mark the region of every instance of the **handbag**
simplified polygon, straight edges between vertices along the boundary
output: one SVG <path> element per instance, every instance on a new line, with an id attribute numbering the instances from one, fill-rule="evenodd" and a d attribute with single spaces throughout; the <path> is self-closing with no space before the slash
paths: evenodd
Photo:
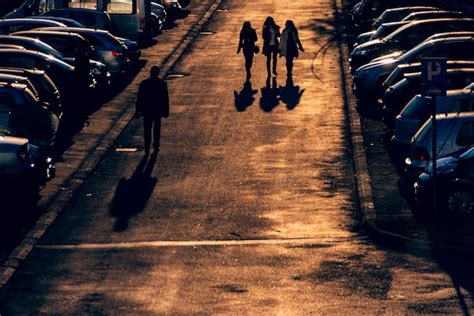
<path id="1" fill-rule="evenodd" d="M 257 54 L 260 52 L 259 46 L 257 45 L 255 45 L 254 48 L 254 53 Z"/>

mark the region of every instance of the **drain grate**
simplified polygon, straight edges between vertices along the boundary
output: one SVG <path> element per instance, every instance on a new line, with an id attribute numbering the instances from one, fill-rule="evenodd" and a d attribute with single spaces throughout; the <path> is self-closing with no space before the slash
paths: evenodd
<path id="1" fill-rule="evenodd" d="M 176 78 L 182 78 L 188 76 L 190 76 L 190 74 L 188 73 L 170 72 L 166 77 L 169 79 Z"/>
<path id="2" fill-rule="evenodd" d="M 217 33 L 213 31 L 212 31 L 201 31 L 200 34 L 203 35 L 213 35 Z"/>

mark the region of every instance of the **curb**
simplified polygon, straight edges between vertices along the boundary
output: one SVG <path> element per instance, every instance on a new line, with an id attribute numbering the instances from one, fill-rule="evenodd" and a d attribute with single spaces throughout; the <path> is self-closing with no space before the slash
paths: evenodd
<path id="1" fill-rule="evenodd" d="M 349 121 L 350 137 L 353 150 L 353 158 L 358 197 L 359 209 L 361 216 L 361 223 L 371 238 L 405 249 L 426 251 L 430 253 L 436 251 L 453 251 L 474 254 L 474 249 L 442 243 L 437 243 L 419 239 L 413 239 L 400 234 L 382 229 L 378 227 L 376 222 L 377 216 L 375 206 L 373 200 L 371 180 L 369 175 L 368 166 L 360 118 L 356 106 L 356 99 L 351 90 L 352 84 L 352 78 L 348 62 L 350 56 L 347 35 L 344 30 L 337 28 L 340 52 L 340 62 L 342 73 L 344 100 L 345 98 L 347 117 Z M 342 4 L 343 0 L 334 0 L 334 7 L 338 26 L 343 25 L 340 15 L 343 10 Z"/>
<path id="2" fill-rule="evenodd" d="M 51 224 L 55 221 L 59 214 L 67 205 L 75 193 L 84 182 L 92 170 L 97 166 L 104 156 L 112 147 L 115 141 L 133 118 L 135 110 L 133 106 L 129 106 L 122 114 L 115 125 L 97 147 L 83 162 L 70 178 L 66 180 L 64 186 L 69 188 L 68 190 L 60 191 L 55 195 L 46 212 L 41 216 L 16 248 L 12 251 L 3 265 L 0 269 L 0 292 L 14 274 L 21 263 L 25 260 L 36 244 L 42 237 Z M 222 0 L 215 0 L 214 2 L 195 25 L 188 32 L 177 48 L 171 52 L 169 56 L 161 67 L 163 74 L 167 74 L 173 67 L 189 46 L 194 39 L 199 35 L 200 31 L 216 11 L 222 2 Z"/>

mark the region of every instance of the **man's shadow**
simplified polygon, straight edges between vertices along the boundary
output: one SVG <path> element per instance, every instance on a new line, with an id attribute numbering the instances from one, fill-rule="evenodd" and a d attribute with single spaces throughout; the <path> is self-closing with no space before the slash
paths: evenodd
<path id="1" fill-rule="evenodd" d="M 286 82 L 286 86 L 282 87 L 281 85 L 280 88 L 280 99 L 286 106 L 288 110 L 292 110 L 298 105 L 303 94 L 305 90 L 305 89 L 300 90 L 300 86 L 295 86 L 292 78 L 288 77 Z"/>
<path id="2" fill-rule="evenodd" d="M 266 84 L 262 89 L 261 87 L 261 94 L 260 105 L 261 109 L 265 112 L 271 112 L 274 108 L 278 106 L 280 101 L 279 99 L 279 95 L 280 91 L 277 87 L 277 79 L 276 77 L 270 78 L 272 77 L 267 77 Z"/>
<path id="3" fill-rule="evenodd" d="M 252 85 L 250 80 L 247 80 L 244 84 L 242 89 L 240 92 L 234 91 L 235 105 L 236 108 L 238 112 L 242 112 L 246 110 L 246 108 L 252 105 L 255 99 L 255 95 L 259 92 L 256 90 L 252 89 Z"/>
<path id="4" fill-rule="evenodd" d="M 114 225 L 114 231 L 123 231 L 127 229 L 129 221 L 131 218 L 144 210 L 150 197 L 153 192 L 157 182 L 157 178 L 151 178 L 151 174 L 153 170 L 157 157 L 157 153 L 153 153 L 149 158 L 147 154 L 140 162 L 133 174 L 129 179 L 123 178 L 120 181 L 116 189 L 110 208 L 110 215 L 116 218 L 116 221 Z"/>

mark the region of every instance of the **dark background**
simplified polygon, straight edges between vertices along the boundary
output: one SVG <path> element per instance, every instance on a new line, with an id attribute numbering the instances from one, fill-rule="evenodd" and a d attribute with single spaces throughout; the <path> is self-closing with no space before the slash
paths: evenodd
<path id="1" fill-rule="evenodd" d="M 0 17 L 5 15 L 7 13 L 20 6 L 23 2 L 23 0 L 0 0 Z"/>

